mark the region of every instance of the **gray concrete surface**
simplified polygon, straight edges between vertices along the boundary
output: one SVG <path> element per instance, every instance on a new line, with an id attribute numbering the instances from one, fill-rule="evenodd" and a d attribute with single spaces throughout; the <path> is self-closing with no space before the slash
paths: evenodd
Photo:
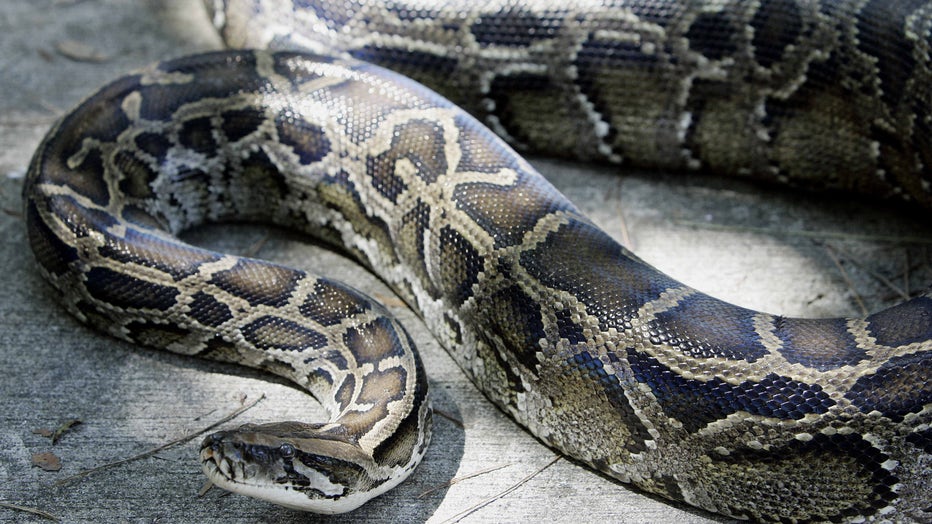
<path id="1" fill-rule="evenodd" d="M 264 393 L 268 398 L 230 424 L 289 418 L 310 418 L 322 412 L 304 394 L 282 382 L 241 369 L 133 347 L 87 330 L 60 310 L 32 264 L 19 212 L 21 180 L 33 150 L 53 120 L 98 86 L 121 73 L 159 59 L 220 47 L 198 2 L 191 0 L 4 0 L 0 5 L 0 310 L 0 502 L 40 508 L 67 522 L 184 522 L 443 521 L 501 491 L 548 463 L 555 455 L 490 405 L 471 385 L 420 324 L 380 282 L 346 260 L 310 245 L 293 235 L 261 227 L 208 227 L 188 234 L 189 241 L 240 254 L 261 243 L 260 256 L 341 277 L 368 292 L 387 299 L 414 335 L 424 355 L 437 407 L 462 422 L 462 427 L 438 416 L 434 441 L 424 464 L 407 483 L 349 516 L 325 518 L 306 515 L 215 490 L 197 497 L 204 480 L 196 460 L 197 440 L 61 487 L 52 483 L 78 471 L 139 453 L 211 423 L 238 406 L 242 396 L 253 399 Z M 874 275 L 883 275 L 899 287 L 920 288 L 932 280 L 928 251 L 932 232 L 927 220 L 900 215 L 896 206 L 877 207 L 867 203 L 761 187 L 737 180 L 636 173 L 623 175 L 561 162 L 536 160 L 538 167 L 611 234 L 628 242 L 643 258 L 691 285 L 741 305 L 789 315 L 826 316 L 860 314 L 861 305 L 873 311 L 899 300 L 895 291 Z M 648 497 L 571 462 L 560 460 L 508 495 L 467 516 L 462 522 L 713 522 L 716 517 Z M 84 421 L 55 445 L 32 431 L 72 418 Z M 52 474 L 30 466 L 32 454 L 52 451 L 62 459 L 62 470 Z M 0 507 L 0 522 L 34 522 L 39 517 Z M 507 467 L 443 488 L 451 479 L 501 465 Z M 96 61 L 75 61 L 58 49 L 94 56 Z"/>

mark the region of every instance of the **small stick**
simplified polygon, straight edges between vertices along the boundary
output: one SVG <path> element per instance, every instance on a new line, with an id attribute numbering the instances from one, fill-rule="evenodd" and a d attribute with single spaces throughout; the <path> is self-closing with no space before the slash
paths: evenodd
<path id="1" fill-rule="evenodd" d="M 448 420 L 461 429 L 465 429 L 464 423 L 459 419 L 458 419 L 451 414 L 437 408 L 433 408 L 433 412 L 439 416 Z"/>
<path id="2" fill-rule="evenodd" d="M 456 477 L 447 482 L 424 491 L 417 496 L 418 500 L 440 489 L 446 488 L 463 481 L 489 473 L 512 465 L 514 463 L 507 463 L 500 465 L 491 467 L 472 473 L 460 477 Z"/>
<path id="3" fill-rule="evenodd" d="M 904 279 L 904 292 L 908 300 L 911 294 L 910 285 L 910 259 L 909 250 L 904 247 L 903 249 L 904 253 L 904 273 L 903 271 Z"/>
<path id="4" fill-rule="evenodd" d="M 825 245 L 827 249 L 838 252 L 846 258 L 850 262 L 876 279 L 880 282 L 885 285 L 905 300 L 909 299 L 908 293 L 895 284 L 889 279 L 881 274 L 859 263 L 854 256 L 840 247 Z"/>
<path id="5" fill-rule="evenodd" d="M 497 500 L 511 493 L 530 480 L 551 466 L 563 457 L 557 455 L 555 458 L 534 472 L 519 481 L 510 487 L 503 491 L 490 497 L 444 521 L 443 524 L 452 524 L 458 522 L 476 511 Z"/>
<path id="6" fill-rule="evenodd" d="M 214 423 L 197 431 L 187 434 L 179 438 L 157 447 L 131 457 L 104 464 L 99 466 L 82 471 L 76 474 L 57 481 L 52 485 L 61 486 L 76 480 L 104 470 L 149 457 L 177 445 L 185 443 L 204 433 L 209 431 L 237 417 L 244 412 L 253 407 L 265 398 L 264 392 L 259 398 L 247 405 L 241 407 Z"/>
<path id="7" fill-rule="evenodd" d="M 271 235 L 269 231 L 265 231 L 264 235 L 246 249 L 243 254 L 246 257 L 252 258 L 256 256 L 264 247 L 270 239 Z"/>
<path id="8" fill-rule="evenodd" d="M 33 514 L 44 518 L 50 520 L 57 522 L 61 519 L 47 512 L 34 508 L 27 507 L 3 502 L 0 502 L 0 507 L 9 509 Z"/>
<path id="9" fill-rule="evenodd" d="M 868 311 L 866 307 L 843 266 L 833 250 L 829 247 L 825 246 L 827 252 L 839 271 L 843 279 L 853 294 L 854 298 L 858 304 L 864 316 L 868 315 Z"/>

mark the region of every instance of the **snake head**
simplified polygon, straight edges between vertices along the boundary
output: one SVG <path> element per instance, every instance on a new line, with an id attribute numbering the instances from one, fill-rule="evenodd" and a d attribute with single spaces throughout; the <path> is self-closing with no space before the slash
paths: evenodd
<path id="1" fill-rule="evenodd" d="M 292 422 L 258 425 L 248 424 L 234 430 L 213 433 L 202 442 L 200 456 L 203 468 L 210 481 L 223 489 L 268 501 L 294 509 L 329 514 L 341 513 L 353 510 L 372 498 L 394 486 L 394 481 L 380 482 L 371 456 L 365 453 L 339 425 L 325 426 Z"/>

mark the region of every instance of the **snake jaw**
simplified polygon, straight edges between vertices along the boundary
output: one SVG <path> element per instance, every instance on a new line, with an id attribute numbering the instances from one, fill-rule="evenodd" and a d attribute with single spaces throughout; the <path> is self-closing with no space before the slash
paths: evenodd
<path id="1" fill-rule="evenodd" d="M 213 484 L 229 491 L 265 500 L 297 510 L 329 514 L 343 513 L 354 509 L 398 484 L 391 480 L 373 485 L 372 472 L 359 465 L 373 462 L 353 443 L 323 438 L 313 425 L 299 424 L 310 431 L 296 434 L 292 431 L 299 422 L 261 425 L 247 425 L 235 430 L 218 432 L 210 435 L 202 443 L 200 455 L 203 470 Z"/>

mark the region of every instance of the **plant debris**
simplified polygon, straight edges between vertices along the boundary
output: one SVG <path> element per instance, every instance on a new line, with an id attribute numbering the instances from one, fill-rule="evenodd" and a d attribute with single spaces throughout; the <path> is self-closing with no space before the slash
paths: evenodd
<path id="1" fill-rule="evenodd" d="M 75 426 L 83 423 L 78 419 L 69 419 L 58 426 L 54 431 L 46 428 L 41 428 L 33 430 L 33 433 L 51 439 L 51 443 L 54 445 L 69 431 Z"/>
<path id="2" fill-rule="evenodd" d="M 61 468 L 61 460 L 56 454 L 49 452 L 45 452 L 41 453 L 32 454 L 31 462 L 34 467 L 38 467 L 45 471 L 59 471 Z"/>

